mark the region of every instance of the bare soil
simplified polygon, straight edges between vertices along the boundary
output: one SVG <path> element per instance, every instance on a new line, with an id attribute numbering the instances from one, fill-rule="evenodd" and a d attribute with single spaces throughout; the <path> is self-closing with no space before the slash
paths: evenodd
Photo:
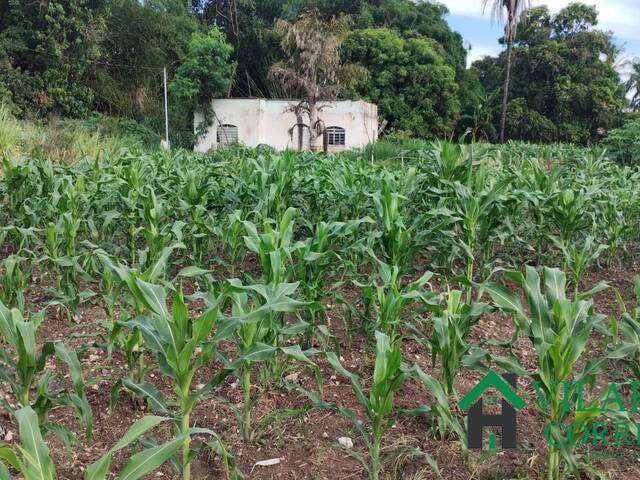
<path id="1" fill-rule="evenodd" d="M 255 441 L 243 442 L 231 409 L 218 399 L 206 398 L 200 402 L 192 416 L 192 426 L 211 428 L 222 437 L 247 479 L 323 479 L 329 480 L 366 479 L 366 473 L 360 464 L 343 450 L 333 447 L 339 437 L 351 437 L 356 448 L 362 449 L 363 443 L 350 421 L 334 410 L 305 409 L 311 402 L 299 391 L 282 387 L 264 391 L 254 409 L 253 422 L 257 425 L 270 414 L 281 417 L 259 432 Z M 80 322 L 72 323 L 53 309 L 49 309 L 38 341 L 63 340 L 76 349 L 86 348 L 81 358 L 87 382 L 87 393 L 94 415 L 94 437 L 86 440 L 71 410 L 56 406 L 51 413 L 51 420 L 69 426 L 77 435 L 81 444 L 66 453 L 57 437 L 49 436 L 48 441 L 61 480 L 77 480 L 83 478 L 83 470 L 115 443 L 135 420 L 149 413 L 144 405 L 138 405 L 124 393 L 113 412 L 109 410 L 109 393 L 124 368 L 124 361 L 116 352 L 111 360 L 100 347 L 104 312 L 98 305 L 82 306 Z M 519 448 L 490 455 L 472 452 L 468 461 L 464 461 L 461 448 L 454 436 L 441 440 L 434 439 L 424 418 L 401 416 L 385 438 L 384 447 L 386 451 L 402 448 L 419 448 L 438 461 L 443 479 L 472 479 L 545 478 L 546 444 L 544 435 L 545 419 L 536 408 L 528 406 L 518 416 Z M 374 360 L 363 351 L 365 340 L 359 333 L 349 341 L 344 332 L 341 307 L 332 304 L 329 314 L 330 328 L 340 341 L 340 354 L 347 369 L 362 377 L 365 388 L 370 384 Z M 640 256 L 637 248 L 618 264 L 591 269 L 586 286 L 605 279 L 620 292 L 630 308 L 634 305 L 633 278 L 640 273 Z M 324 377 L 324 400 L 352 408 L 363 419 L 362 411 L 347 380 L 337 375 L 326 361 L 316 357 Z M 417 457 L 405 454 L 385 467 L 384 479 L 438 479 L 426 462 Z M 510 317 L 494 312 L 486 316 L 472 329 L 472 341 L 481 341 L 491 337 L 503 340 L 511 338 L 514 330 Z M 640 478 L 640 463 L 630 459 L 593 462 L 605 473 L 605 478 L 618 479 Z M 431 403 L 431 397 L 417 381 L 409 378 L 396 398 L 397 408 L 409 408 Z M 192 478 L 197 479 L 223 478 L 222 466 L 218 458 L 206 452 L 199 455 L 192 465 Z M 412 340 L 405 340 L 403 348 L 406 361 L 417 363 L 427 372 L 437 376 L 437 368 L 432 368 L 429 350 Z M 242 405 L 242 395 L 237 379 L 231 376 L 213 395 L 225 397 L 231 404 Z M 615 318 L 620 315 L 613 291 L 607 290 L 596 295 L 597 311 Z M 535 356 L 527 339 L 521 338 L 515 350 L 521 364 L 531 371 L 535 370 Z M 470 390 L 480 376 L 477 372 L 464 369 L 455 385 L 461 397 Z M 17 427 L 7 411 L 0 411 L 0 431 L 14 443 L 17 439 Z M 287 374 L 298 373 L 298 382 L 307 389 L 316 390 L 315 378 L 309 369 L 293 365 Z M 145 379 L 170 395 L 171 389 L 159 371 L 150 371 Z M 212 363 L 199 371 L 193 385 L 206 382 L 217 369 Z M 596 355 L 602 350 L 603 339 L 595 334 L 591 340 L 588 357 Z M 152 473 L 148 478 L 177 478 L 170 465 L 165 465 L 160 471 Z M 45 300 L 36 287 L 30 298 L 31 310 L 37 310 Z M 126 462 L 130 452 L 125 450 L 115 455 L 112 471 Z M 170 436 L 169 424 L 154 430 L 154 437 L 159 441 Z M 620 363 L 609 366 L 609 375 L 629 376 Z M 257 369 L 252 380 L 257 394 L 262 386 Z M 279 458 L 277 465 L 259 466 L 255 462 Z M 354 298 L 357 292 L 348 288 L 343 292 L 346 298 Z M 298 410 L 298 414 L 287 416 L 283 412 Z M 59 381 L 66 381 L 63 373 Z"/>

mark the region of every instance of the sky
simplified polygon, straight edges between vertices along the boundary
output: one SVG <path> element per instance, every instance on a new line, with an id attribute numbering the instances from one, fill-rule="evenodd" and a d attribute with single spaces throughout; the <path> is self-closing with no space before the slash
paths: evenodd
<path id="1" fill-rule="evenodd" d="M 447 19 L 452 28 L 462 35 L 466 46 L 472 46 L 468 58 L 469 64 L 486 55 L 494 56 L 503 48 L 496 40 L 503 35 L 503 26 L 491 20 L 490 11 L 483 15 L 481 0 L 438 0 L 438 2 L 446 5 L 450 12 Z M 614 33 L 616 43 L 624 49 L 620 64 L 623 65 L 625 59 L 640 57 L 640 0 L 583 0 L 583 3 L 595 5 L 599 12 L 599 28 L 610 31 Z M 532 0 L 533 6 L 547 5 L 553 14 L 575 0 Z M 624 77 L 624 66 L 621 66 L 621 72 Z"/>

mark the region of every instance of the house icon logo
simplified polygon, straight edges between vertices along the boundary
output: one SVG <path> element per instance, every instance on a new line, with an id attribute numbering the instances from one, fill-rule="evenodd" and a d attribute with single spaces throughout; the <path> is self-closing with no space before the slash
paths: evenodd
<path id="1" fill-rule="evenodd" d="M 467 419 L 468 426 L 467 441 L 469 448 L 482 450 L 483 446 L 482 440 L 484 427 L 500 427 L 502 432 L 501 445 L 503 449 L 515 449 L 517 445 L 517 412 L 525 407 L 525 402 L 516 394 L 517 382 L 517 375 L 510 373 L 505 373 L 501 376 L 490 370 L 481 381 L 458 403 L 461 410 L 469 409 Z M 502 395 L 501 406 L 502 412 L 498 414 L 484 414 L 483 405 L 498 405 L 498 399 L 497 395 L 482 396 L 492 386 Z M 493 450 L 497 447 L 495 434 L 489 433 L 489 449 Z"/>

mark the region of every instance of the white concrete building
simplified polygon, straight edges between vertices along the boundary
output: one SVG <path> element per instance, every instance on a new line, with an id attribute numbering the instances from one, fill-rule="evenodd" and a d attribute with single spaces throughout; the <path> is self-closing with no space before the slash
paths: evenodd
<path id="1" fill-rule="evenodd" d="M 309 129 L 300 125 L 293 108 L 300 103 L 296 100 L 272 100 L 253 98 L 227 98 L 212 100 L 212 108 L 215 113 L 212 124 L 198 140 L 194 150 L 201 152 L 206 152 L 220 145 L 236 142 L 252 147 L 262 144 L 270 145 L 278 150 L 291 149 L 309 149 Z M 336 101 L 320 103 L 319 118 L 323 121 L 326 128 L 324 138 L 318 141 L 319 145 L 325 145 L 328 152 L 363 147 L 377 140 L 378 124 L 377 106 L 363 101 Z M 202 114 L 195 113 L 194 126 L 197 131 L 204 118 Z M 302 114 L 302 121 L 306 126 L 309 122 L 308 115 Z"/>

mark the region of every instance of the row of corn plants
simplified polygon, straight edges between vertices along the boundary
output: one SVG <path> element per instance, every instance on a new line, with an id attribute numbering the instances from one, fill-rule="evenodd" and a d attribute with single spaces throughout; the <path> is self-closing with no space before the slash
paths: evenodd
<path id="1" fill-rule="evenodd" d="M 354 424 L 364 448 L 345 447 L 374 480 L 389 472 L 387 464 L 402 455 L 420 456 L 438 473 L 438 464 L 416 446 L 394 449 L 384 441 L 401 414 L 421 417 L 434 438 L 456 440 L 465 459 L 469 458 L 463 416 L 452 407 L 459 396 L 455 381 L 466 367 L 482 371 L 492 364 L 538 381 L 550 407 L 544 412 L 555 425 L 574 425 L 577 432 L 612 412 L 597 412 L 587 418 L 568 415 L 556 386 L 571 378 L 591 386 L 609 363 L 623 360 L 638 368 L 637 312 L 627 312 L 615 323 L 596 313 L 593 297 L 604 285 L 581 294 L 588 269 L 597 263 L 619 261 L 637 238 L 640 217 L 639 172 L 590 154 L 563 157 L 552 151 L 534 160 L 514 154 L 514 146 L 502 152 L 441 142 L 427 146 L 403 169 L 353 157 L 235 150 L 202 158 L 185 152 L 148 154 L 124 151 L 63 166 L 45 160 L 3 161 L 0 247 L 5 254 L 0 274 L 0 331 L 4 347 L 0 356 L 1 380 L 9 384 L 16 400 L 2 405 L 13 414 L 20 430 L 20 444 L 0 447 L 0 479 L 19 471 L 24 478 L 56 478 L 45 437 L 52 432 L 71 447 L 76 440 L 71 429 L 48 420 L 52 405 L 72 408 L 89 439 L 92 434 L 91 410 L 84 389 L 81 347 L 76 353 L 61 341 L 38 345 L 37 329 L 56 312 L 61 322 L 82 322 L 83 303 L 101 306 L 105 317 L 96 345 L 125 362 L 109 397 L 114 409 L 122 393 L 147 403 L 154 415 L 140 418 L 110 450 L 86 470 L 85 479 L 107 478 L 114 453 L 136 444 L 141 445 L 120 470 L 117 478 L 138 479 L 169 461 L 179 478 L 190 479 L 193 459 L 206 449 L 217 454 L 228 479 L 241 476 L 231 453 L 216 431 L 193 426 L 192 414 L 200 402 L 213 400 L 227 405 L 234 413 L 244 442 L 256 441 L 262 428 L 251 413 L 261 394 L 285 386 L 302 390 L 312 408 L 336 410 Z M 500 356 L 471 339 L 472 328 L 495 309 L 512 316 L 514 333 L 508 355 Z M 554 432 L 558 447 L 549 448 L 548 470 L 551 480 L 593 468 Z M 365 417 L 345 405 L 325 400 L 321 364 L 348 380 Z M 562 265 L 562 270 L 545 268 L 543 289 L 536 268 L 509 271 L 506 278 L 522 292 L 511 292 L 504 284 L 485 281 L 498 266 L 517 267 L 527 262 Z M 373 364 L 370 380 L 344 368 L 339 349 L 353 341 L 363 341 L 362 373 Z M 430 400 L 407 410 L 396 405 L 407 379 L 421 384 Z M 510 352 L 520 336 L 530 341 L 537 355 L 537 372 L 528 372 Z M 576 367 L 594 331 L 608 339 L 606 352 L 579 371 Z M 414 340 L 432 360 L 433 375 L 403 355 L 403 343 Z M 307 367 L 317 382 L 313 391 L 286 384 L 286 371 Z M 70 370 L 71 385 L 61 389 L 46 365 L 51 358 Z M 241 407 L 224 396 L 229 376 L 237 377 L 242 391 Z M 159 444 L 146 435 L 160 424 L 172 425 L 170 439 Z M 149 373 L 159 371 L 166 390 L 149 383 Z M 209 378 L 198 378 L 198 372 L 209 364 L 215 371 Z M 33 312 L 33 295 L 46 310 Z M 331 322 L 331 312 L 341 315 L 343 322 Z"/>

